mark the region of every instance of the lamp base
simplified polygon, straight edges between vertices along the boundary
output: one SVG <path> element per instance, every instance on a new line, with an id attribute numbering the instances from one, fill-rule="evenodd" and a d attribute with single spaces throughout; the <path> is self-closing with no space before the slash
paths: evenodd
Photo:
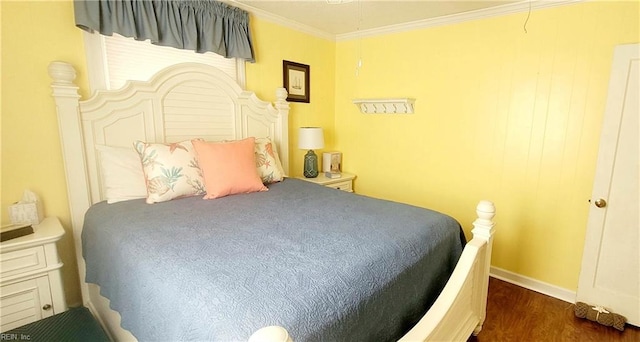
<path id="1" fill-rule="evenodd" d="M 309 150 L 305 155 L 304 160 L 304 166 L 303 175 L 307 178 L 315 178 L 317 177 L 319 173 L 318 168 L 318 161 L 317 156 L 314 152 L 313 150 Z"/>

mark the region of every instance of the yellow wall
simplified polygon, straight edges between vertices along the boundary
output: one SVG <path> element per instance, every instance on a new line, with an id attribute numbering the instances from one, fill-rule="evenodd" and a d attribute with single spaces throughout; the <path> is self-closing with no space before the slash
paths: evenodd
<path id="1" fill-rule="evenodd" d="M 305 126 L 318 126 L 323 127 L 325 134 L 325 150 L 330 150 L 333 142 L 335 97 L 334 93 L 335 75 L 335 42 L 314 37 L 273 24 L 252 16 L 251 23 L 257 63 L 246 63 L 247 81 L 247 89 L 253 90 L 261 98 L 275 101 L 275 88 L 283 86 L 282 60 L 286 60 L 309 65 L 310 69 L 310 103 L 300 103 L 292 102 L 289 119 L 290 155 L 290 175 L 302 175 L 304 151 L 297 149 L 298 137 L 298 128 Z"/>
<path id="2" fill-rule="evenodd" d="M 44 205 L 46 216 L 58 216 L 68 233 L 58 245 L 64 266 L 64 284 L 68 304 L 76 305 L 81 302 L 71 229 L 64 171 L 55 108 L 52 100 L 47 67 L 50 61 L 61 60 L 72 63 L 78 72 L 77 83 L 82 89 L 88 89 L 85 55 L 81 31 L 74 26 L 72 1 L 26 1 L 16 2 L 0 1 L 2 20 L 2 110 L 1 169 L 2 223 L 8 222 L 7 207 L 21 197 L 24 189 L 29 188 L 40 196 Z M 296 32 L 252 17 L 252 27 L 258 63 L 247 65 L 247 86 L 265 100 L 275 100 L 275 89 L 282 86 L 282 59 L 311 65 L 311 104 L 291 103 L 290 128 L 291 174 L 301 174 L 303 151 L 297 150 L 297 128 L 301 126 L 321 126 L 326 128 L 327 149 L 331 147 L 333 131 L 335 43 Z M 88 92 L 80 92 L 85 97 Z"/>
<path id="3" fill-rule="evenodd" d="M 75 65 L 78 72 L 78 83 L 82 88 L 87 89 L 86 66 L 81 33 L 73 24 L 72 2 L 32 2 L 28 1 L 14 2 L 1 1 L 2 53 L 1 79 L 2 85 L 2 152 L 1 207 L 3 224 L 9 220 L 6 211 L 8 206 L 21 198 L 24 189 L 31 189 L 41 197 L 46 215 L 59 217 L 68 232 L 58 244 L 63 264 L 63 277 L 67 301 L 72 304 L 81 303 L 68 204 L 56 113 L 49 85 L 51 81 L 47 72 L 47 65 L 54 60 L 65 60 Z"/>
<path id="4" fill-rule="evenodd" d="M 630 2 L 592 2 L 534 11 L 527 24 L 527 34 L 523 29 L 526 13 L 474 21 L 453 25 L 338 43 L 336 53 L 336 123 L 335 147 L 344 153 L 344 169 L 357 174 L 356 190 L 360 193 L 436 209 L 451 214 L 463 224 L 468 235 L 474 216 L 473 208 L 479 199 L 491 199 L 497 206 L 497 231 L 492 262 L 493 266 L 576 291 L 601 126 L 614 45 L 639 42 L 638 1 Z M 362 115 L 350 101 L 354 98 L 373 98 L 378 97 L 416 97 L 416 113 L 408 115 Z M 359 57 L 364 63 L 357 77 L 354 71 Z"/>

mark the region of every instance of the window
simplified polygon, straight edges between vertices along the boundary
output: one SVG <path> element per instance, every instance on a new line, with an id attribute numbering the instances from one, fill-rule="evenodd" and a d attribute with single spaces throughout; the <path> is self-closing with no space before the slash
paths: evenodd
<path id="1" fill-rule="evenodd" d="M 96 33 L 92 34 L 84 32 L 90 85 L 93 91 L 100 89 L 117 89 L 122 87 L 127 80 L 147 80 L 158 71 L 171 65 L 187 62 L 196 62 L 211 65 L 223 71 L 235 80 L 243 89 L 245 84 L 245 75 L 244 60 L 236 58 L 228 58 L 209 52 L 203 54 L 188 50 L 183 50 L 169 47 L 154 45 L 147 41 L 138 41 L 115 34 L 111 36 L 104 36 Z"/>

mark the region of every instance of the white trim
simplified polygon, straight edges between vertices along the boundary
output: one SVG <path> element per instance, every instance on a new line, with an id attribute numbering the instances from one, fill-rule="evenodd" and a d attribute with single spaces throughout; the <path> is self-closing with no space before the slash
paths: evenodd
<path id="1" fill-rule="evenodd" d="M 220 0 L 235 7 L 240 8 L 263 20 L 289 28 L 297 31 L 328 40 L 335 41 L 336 37 L 335 35 L 312 27 L 278 15 L 254 7 L 234 0 Z"/>
<path id="2" fill-rule="evenodd" d="M 370 37 L 419 29 L 455 24 L 473 20 L 490 18 L 500 16 L 524 12 L 573 4 L 586 1 L 587 0 L 538 0 L 522 1 L 489 8 L 482 9 L 439 17 L 399 24 L 335 35 L 269 12 L 232 0 L 221 0 L 224 2 L 247 11 L 259 18 L 297 31 L 321 38 L 334 41 L 344 41 L 366 37 Z"/>
<path id="3" fill-rule="evenodd" d="M 378 28 L 343 34 L 336 35 L 335 41 L 343 41 L 388 34 L 435 27 L 456 24 L 474 20 L 491 18 L 506 15 L 536 10 L 546 8 L 561 6 L 586 1 L 584 0 L 533 0 L 514 3 L 488 8 L 444 16 L 382 27 Z"/>
<path id="4" fill-rule="evenodd" d="M 106 75 L 108 75 L 108 63 L 106 62 L 104 41 L 100 35 L 83 31 L 83 36 L 85 47 L 87 66 L 87 71 L 89 80 L 90 92 L 92 93 L 98 90 L 103 90 L 108 89 Z"/>
<path id="5" fill-rule="evenodd" d="M 492 266 L 490 269 L 490 276 L 519 286 L 536 292 L 562 300 L 569 303 L 575 303 L 576 297 L 576 292 L 532 278 L 499 268 Z"/>
<path id="6" fill-rule="evenodd" d="M 236 81 L 240 86 L 243 89 L 247 88 L 246 87 L 246 64 L 245 66 L 246 61 L 243 59 L 239 58 L 235 58 L 236 62 Z"/>

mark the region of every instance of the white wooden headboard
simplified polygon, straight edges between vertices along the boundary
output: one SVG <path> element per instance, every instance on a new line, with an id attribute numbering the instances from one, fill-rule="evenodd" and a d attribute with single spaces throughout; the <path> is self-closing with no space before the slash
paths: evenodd
<path id="1" fill-rule="evenodd" d="M 272 104 L 258 99 L 253 92 L 242 90 L 235 81 L 218 69 L 203 64 L 187 63 L 176 65 L 160 71 L 148 81 L 130 81 L 120 90 L 97 91 L 91 98 L 81 101 L 78 92 L 79 87 L 73 83 L 76 73 L 73 67 L 68 63 L 56 61 L 49 65 L 49 74 L 53 80 L 52 86 L 58 117 L 74 236 L 82 280 L 84 277 L 84 263 L 82 259 L 80 238 L 85 212 L 91 205 L 105 199 L 101 185 L 96 145 L 132 147 L 135 140 L 151 142 L 173 142 L 195 138 L 203 138 L 209 141 L 240 139 L 248 137 L 270 137 L 275 143 L 285 171 L 289 172 L 288 133 L 288 121 L 289 105 L 286 101 L 287 93 L 283 87 L 276 90 L 276 102 Z"/>

